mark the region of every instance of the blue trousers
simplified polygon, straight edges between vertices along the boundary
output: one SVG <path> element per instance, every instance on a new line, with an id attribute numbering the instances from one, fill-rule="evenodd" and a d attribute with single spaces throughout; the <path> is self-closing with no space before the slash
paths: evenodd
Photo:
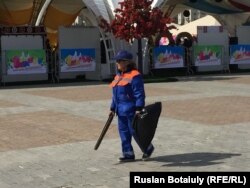
<path id="1" fill-rule="evenodd" d="M 133 147 L 131 141 L 132 143 L 132 137 L 134 137 L 134 139 L 137 143 L 137 141 L 134 129 L 133 130 L 132 124 L 134 116 L 118 116 L 118 128 L 121 141 L 122 151 L 124 157 L 128 156 L 134 156 L 134 152 Z M 149 151 L 153 145 L 151 144 L 148 148 Z"/>
<path id="2" fill-rule="evenodd" d="M 132 127 L 133 116 L 118 116 L 118 128 L 120 136 L 121 141 L 122 151 L 124 157 L 127 156 L 134 156 L 134 151 L 131 143 L 132 141 L 132 136 L 134 136 L 134 131 Z"/>

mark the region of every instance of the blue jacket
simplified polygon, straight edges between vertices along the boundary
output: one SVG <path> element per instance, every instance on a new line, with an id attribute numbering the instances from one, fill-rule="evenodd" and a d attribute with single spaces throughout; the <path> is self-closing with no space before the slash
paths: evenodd
<path id="1" fill-rule="evenodd" d="M 145 105 L 145 96 L 144 85 L 142 77 L 140 73 L 136 70 L 131 70 L 126 72 L 117 74 L 114 79 L 110 85 L 112 88 L 113 93 L 111 106 L 110 109 L 115 112 L 118 116 L 134 116 L 136 110 L 140 111 Z"/>

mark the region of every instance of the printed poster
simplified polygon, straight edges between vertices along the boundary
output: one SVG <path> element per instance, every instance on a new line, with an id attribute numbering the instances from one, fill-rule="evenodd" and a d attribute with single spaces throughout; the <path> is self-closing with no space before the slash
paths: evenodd
<path id="1" fill-rule="evenodd" d="M 230 64 L 250 64 L 250 45 L 231 45 L 230 48 Z"/>
<path id="2" fill-rule="evenodd" d="M 30 74 L 47 73 L 46 56 L 45 50 L 41 49 L 36 49 L 32 50 L 8 50 L 6 51 L 7 69 L 7 74 L 9 75 L 22 74 Z"/>
<path id="3" fill-rule="evenodd" d="M 91 71 L 95 71 L 96 67 L 95 53 L 95 49 L 90 48 L 90 49 L 85 48 L 83 49 L 61 49 L 61 72 L 68 72 Z"/>
<path id="4" fill-rule="evenodd" d="M 222 62 L 223 46 L 217 45 L 196 45 L 198 46 L 194 46 L 194 57 L 195 65 L 198 66 L 206 66 L 217 65 L 221 65 Z"/>
<path id="5" fill-rule="evenodd" d="M 155 69 L 166 68 L 171 68 L 184 67 L 184 58 L 183 60 L 184 53 L 184 49 L 183 47 L 179 47 L 173 46 L 175 47 L 167 46 L 161 46 L 154 48 L 153 54 L 154 60 L 154 67 Z"/>

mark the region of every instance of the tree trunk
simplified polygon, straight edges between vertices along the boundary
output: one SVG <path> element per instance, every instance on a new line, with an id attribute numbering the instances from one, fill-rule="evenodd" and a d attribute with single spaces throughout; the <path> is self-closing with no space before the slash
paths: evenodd
<path id="1" fill-rule="evenodd" d="M 143 73 L 143 64 L 142 49 L 142 39 L 137 39 L 138 43 L 138 51 L 137 56 L 138 54 L 138 70 L 142 75 Z"/>

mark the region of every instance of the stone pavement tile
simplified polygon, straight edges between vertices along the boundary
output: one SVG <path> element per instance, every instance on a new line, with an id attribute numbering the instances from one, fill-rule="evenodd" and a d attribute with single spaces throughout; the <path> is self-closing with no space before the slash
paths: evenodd
<path id="1" fill-rule="evenodd" d="M 70 87 L 63 89 L 56 90 L 54 89 L 41 89 L 34 91 L 22 91 L 23 93 L 33 95 L 39 96 L 48 97 L 65 100 L 78 102 L 83 101 L 107 100 L 112 98 L 112 93 L 111 88 L 107 86 L 109 85 L 102 86 L 104 85 L 93 87 L 87 87 L 89 86 L 77 88 L 75 87 Z M 156 87 L 152 85 L 145 85 L 145 91 L 147 96 L 156 96 L 177 95 L 193 93 L 195 93 L 194 92 L 177 89 L 169 88 L 171 87 L 165 88 Z"/>
<path id="2" fill-rule="evenodd" d="M 65 186 L 74 188 L 87 187 L 125 188 L 129 187 L 128 177 L 130 171 L 234 171 L 249 170 L 249 114 L 249 89 L 246 85 L 217 82 L 181 82 L 175 83 L 148 84 L 144 85 L 154 99 L 163 99 L 163 110 L 153 142 L 156 149 L 149 161 L 145 162 L 141 161 L 142 153 L 134 142 L 134 147 L 137 161 L 133 163 L 118 164 L 117 159 L 121 153 L 120 141 L 116 128 L 112 125 L 108 132 L 111 136 L 104 140 L 101 146 L 97 151 L 93 148 L 97 138 L 93 137 L 99 135 L 106 119 L 106 108 L 111 100 L 102 100 L 104 96 L 94 93 L 88 93 L 87 89 L 83 95 L 90 95 L 94 100 L 78 102 L 63 100 L 54 100 L 56 96 L 52 98 L 40 97 L 22 94 L 23 104 L 36 107 L 33 112 L 0 115 L 0 142 L 5 148 L 0 154 L 0 188 L 9 188 L 61 188 Z M 18 101 L 21 92 L 27 92 L 26 89 L 17 91 L 6 91 L 9 100 Z M 51 93 L 58 90 L 57 94 L 64 95 L 60 90 L 68 91 L 70 87 L 64 88 L 50 88 Z M 92 115 L 98 112 L 98 119 Z M 68 93 L 68 98 L 72 101 L 72 96 Z M 177 91 L 181 91 L 180 95 L 173 93 Z M 235 122 L 240 122 L 232 126 L 228 126 Z M 95 86 L 102 90 L 103 86 Z M 105 92 L 111 92 L 108 87 Z M 41 91 L 50 90 L 42 88 Z M 225 125 L 223 126 L 210 126 L 212 125 Z M 193 88 L 197 93 L 192 93 Z M 7 151 L 12 147 L 14 149 Z M 90 91 L 98 91 L 99 89 Z"/>
<path id="3" fill-rule="evenodd" d="M 7 184 L 0 181 L 0 187 L 3 188 L 13 188 L 11 186 Z"/>
<path id="4" fill-rule="evenodd" d="M 145 90 L 146 96 L 151 96 L 149 97 L 156 96 L 163 96 L 174 95 L 178 95 L 194 93 L 196 92 L 182 90 L 180 89 L 174 89 L 170 87 L 163 87 L 165 88 L 155 86 L 153 85 L 145 84 Z"/>
<path id="5" fill-rule="evenodd" d="M 3 100 L 0 100 L 0 108 L 13 107 L 23 106 L 23 105 L 16 102 L 7 101 Z"/>
<path id="6" fill-rule="evenodd" d="M 80 87 L 78 88 L 74 87 L 70 87 L 62 89 L 40 89 L 36 91 L 23 91 L 23 93 L 40 96 L 66 100 L 78 102 L 80 101 L 84 101 L 101 100 L 110 99 L 112 95 L 111 90 L 108 85 L 103 86 L 103 85 L 96 87 L 87 87 L 89 86 L 84 87 Z"/>
<path id="7" fill-rule="evenodd" d="M 211 125 L 227 125 L 239 123 L 245 123 L 250 122 L 250 97 L 234 96 L 219 96 L 221 97 L 216 97 L 197 99 L 178 101 L 169 101 L 163 102 L 163 107 L 162 116 L 168 117 L 185 121 Z"/>
<path id="8" fill-rule="evenodd" d="M 51 111 L 39 111 L 41 112 L 25 113 L 8 116 L 1 117 L 0 128 L 0 151 L 20 149 L 60 144 L 71 142 L 75 142 L 91 140 L 97 140 L 106 121 L 98 121 L 93 119 L 75 116 L 64 113 L 55 112 Z M 112 124 L 105 136 L 105 139 L 114 138 L 118 137 L 116 127 Z"/>
<path id="9" fill-rule="evenodd" d="M 250 83 L 250 77 L 248 76 L 240 76 L 238 77 L 231 77 L 231 79 L 222 79 L 218 81 L 223 82 L 238 84 L 245 84 L 249 85 Z"/>

